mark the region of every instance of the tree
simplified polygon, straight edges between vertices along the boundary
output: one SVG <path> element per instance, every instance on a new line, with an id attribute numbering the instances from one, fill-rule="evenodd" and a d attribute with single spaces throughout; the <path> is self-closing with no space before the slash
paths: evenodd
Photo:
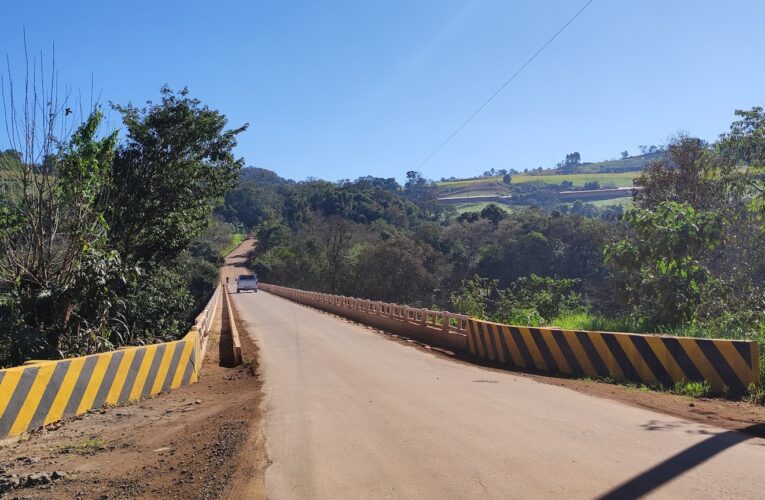
<path id="1" fill-rule="evenodd" d="M 719 165 L 716 158 L 708 154 L 707 147 L 701 139 L 681 135 L 669 145 L 666 155 L 650 163 L 644 171 L 635 181 L 635 185 L 643 189 L 635 192 L 634 200 L 642 208 L 651 208 L 664 201 L 673 201 L 681 203 L 688 203 L 696 209 L 707 209 L 721 206 L 727 198 L 725 191 L 725 180 L 719 173 Z"/>
<path id="2" fill-rule="evenodd" d="M 56 150 L 55 137 L 44 138 L 42 147 L 47 165 L 43 168 L 29 160 L 37 156 L 33 146 L 28 141 L 16 169 L 8 170 L 0 215 L 0 288 L 13 298 L 9 310 L 0 313 L 14 324 L 5 326 L 23 330 L 25 335 L 15 337 L 15 359 L 23 359 L 32 354 L 47 358 L 64 349 L 61 341 L 74 322 L 78 333 L 84 337 L 102 332 L 105 327 L 104 302 L 99 300 L 110 294 L 102 288 L 119 273 L 119 258 L 106 250 L 105 243 L 108 229 L 103 216 L 104 207 L 100 195 L 111 174 L 111 165 L 117 136 L 115 132 L 101 138 L 96 137 L 104 114 L 96 109 L 75 131 L 68 140 Z M 34 116 L 24 127 L 28 130 L 35 129 Z"/>
<path id="3" fill-rule="evenodd" d="M 507 213 L 500 207 L 497 204 L 491 203 L 482 209 L 480 213 L 480 217 L 488 220 L 496 227 L 500 222 L 508 217 Z"/>
<path id="4" fill-rule="evenodd" d="M 625 213 L 624 219 L 632 231 L 627 237 L 607 246 L 605 250 L 606 261 L 623 274 L 628 303 L 633 307 L 632 314 L 639 321 L 645 321 L 650 327 L 671 326 L 680 324 L 691 319 L 700 305 L 704 288 L 710 280 L 712 274 L 702 261 L 720 244 L 720 221 L 717 213 L 713 211 L 698 211 L 688 204 L 665 200 L 650 209 L 635 208 Z"/>
<path id="5" fill-rule="evenodd" d="M 565 160 L 557 164 L 557 166 L 561 172 L 572 172 L 576 167 L 580 165 L 581 157 L 579 152 L 572 152 L 574 153 L 567 154 Z"/>
<path id="6" fill-rule="evenodd" d="M 626 149 L 625 151 L 621 152 L 621 158 L 624 159 L 625 159 L 629 157 L 629 153 Z"/>
<path id="7" fill-rule="evenodd" d="M 381 300 L 390 302 L 409 303 L 429 294 L 433 290 L 435 282 L 432 275 L 425 266 L 428 255 L 428 248 L 405 236 L 396 236 L 369 245 L 361 251 L 356 267 L 355 275 L 361 278 L 355 288 L 361 296 L 376 300 Z"/>
<path id="8" fill-rule="evenodd" d="M 108 196 L 111 206 L 106 218 L 111 228 L 110 243 L 128 262 L 167 262 L 176 257 L 205 228 L 211 208 L 235 182 L 243 162 L 234 158 L 233 153 L 237 135 L 246 130 L 247 125 L 233 129 L 226 129 L 227 120 L 224 115 L 205 106 L 197 99 L 188 97 L 189 91 L 185 88 L 176 93 L 167 87 L 162 87 L 160 104 L 147 103 L 146 107 L 112 105 L 121 114 L 126 131 L 126 142 L 117 150 L 111 188 Z"/>

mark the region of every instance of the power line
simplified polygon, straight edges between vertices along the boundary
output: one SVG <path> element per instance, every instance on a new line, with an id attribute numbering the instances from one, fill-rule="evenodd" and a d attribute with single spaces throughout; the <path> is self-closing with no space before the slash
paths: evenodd
<path id="1" fill-rule="evenodd" d="M 417 166 L 417 171 L 434 156 L 445 146 L 476 116 L 498 95 L 533 61 L 589 6 L 595 0 L 588 0 L 579 11 L 575 14 L 550 38 L 506 81 L 457 128 L 429 155 Z"/>

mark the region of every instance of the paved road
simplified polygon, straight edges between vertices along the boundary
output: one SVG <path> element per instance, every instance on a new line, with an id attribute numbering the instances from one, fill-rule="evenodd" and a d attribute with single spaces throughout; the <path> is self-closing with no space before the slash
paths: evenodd
<path id="1" fill-rule="evenodd" d="M 634 497 L 645 492 L 659 497 L 694 498 L 763 498 L 765 494 L 765 440 L 693 423 L 538 382 L 509 373 L 460 363 L 391 341 L 370 330 L 264 292 L 232 296 L 249 335 L 259 344 L 265 396 L 267 450 L 272 463 L 265 474 L 269 498 L 594 498 L 611 492 L 614 497 Z"/>

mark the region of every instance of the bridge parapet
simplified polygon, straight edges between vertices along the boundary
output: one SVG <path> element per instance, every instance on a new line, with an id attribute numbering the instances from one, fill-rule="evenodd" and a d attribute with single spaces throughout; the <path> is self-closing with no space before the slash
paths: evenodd
<path id="1" fill-rule="evenodd" d="M 567 376 L 583 376 L 633 381 L 651 385 L 671 386 L 677 383 L 705 380 L 714 391 L 742 394 L 752 384 L 760 382 L 760 346 L 754 341 L 697 338 L 650 334 L 565 330 L 554 327 L 532 327 L 498 324 L 444 311 L 431 310 L 261 284 L 262 289 L 295 301 L 395 333 L 452 349 L 512 370 L 543 372 Z"/>
<path id="2" fill-rule="evenodd" d="M 446 348 L 464 351 L 468 349 L 467 338 L 468 321 L 472 318 L 465 315 L 454 313 L 383 302 L 295 289 L 280 286 L 260 283 L 260 289 L 306 305 L 337 314 L 371 326 Z"/>

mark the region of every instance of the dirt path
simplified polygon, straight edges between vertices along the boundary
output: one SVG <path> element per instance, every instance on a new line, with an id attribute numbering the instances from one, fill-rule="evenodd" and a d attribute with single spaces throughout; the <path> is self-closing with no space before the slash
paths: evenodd
<path id="1" fill-rule="evenodd" d="M 267 463 L 262 442 L 260 405 L 262 397 L 256 373 L 257 346 L 245 336 L 241 339 L 245 365 L 237 368 L 219 367 L 218 335 L 211 337 L 199 383 L 138 403 L 94 412 L 35 433 L 16 441 L 0 445 L 0 467 L 7 474 L 25 475 L 40 472 L 63 471 L 66 477 L 51 484 L 14 490 L 5 496 L 25 498 L 211 498 L 265 498 L 263 471 Z M 243 263 L 252 242 L 246 241 L 229 256 L 222 274 L 235 273 L 232 268 Z"/>

